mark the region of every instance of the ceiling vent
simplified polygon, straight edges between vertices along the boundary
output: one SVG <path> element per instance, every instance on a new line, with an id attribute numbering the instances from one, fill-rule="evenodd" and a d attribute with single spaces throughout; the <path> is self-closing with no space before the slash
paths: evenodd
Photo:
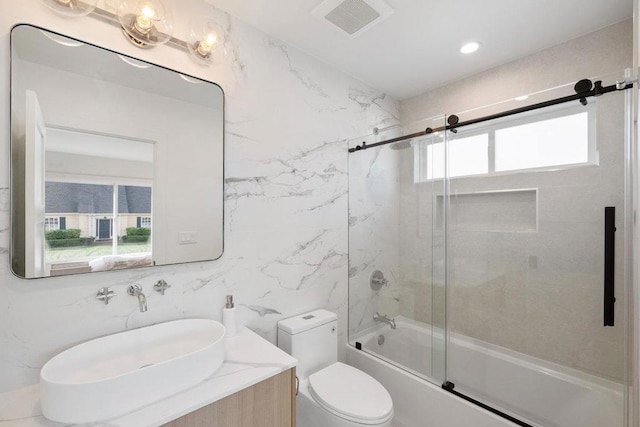
<path id="1" fill-rule="evenodd" d="M 392 8 L 383 0 L 326 0 L 319 5 L 312 11 L 312 15 L 331 25 L 335 29 L 339 30 L 343 34 L 353 37 L 359 35 L 368 29 L 384 20 L 394 12 Z"/>

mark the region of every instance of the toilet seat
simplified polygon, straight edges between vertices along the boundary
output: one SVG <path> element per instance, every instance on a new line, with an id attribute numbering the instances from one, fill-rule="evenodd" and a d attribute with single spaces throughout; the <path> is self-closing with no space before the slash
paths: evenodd
<path id="1" fill-rule="evenodd" d="M 391 397 L 385 388 L 375 379 L 362 371 L 340 362 L 337 362 L 309 376 L 309 391 L 314 400 L 323 408 L 341 418 L 361 424 L 372 425 L 384 423 L 393 417 L 393 406 Z"/>

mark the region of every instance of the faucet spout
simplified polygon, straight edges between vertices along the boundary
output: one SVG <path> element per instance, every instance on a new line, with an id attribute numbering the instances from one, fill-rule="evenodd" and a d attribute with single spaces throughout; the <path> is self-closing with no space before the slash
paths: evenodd
<path id="1" fill-rule="evenodd" d="M 391 318 L 390 318 L 386 315 L 381 315 L 377 312 L 373 315 L 373 320 L 377 322 L 381 322 L 387 324 L 392 328 L 390 329 L 396 329 L 396 324 L 395 319 Z"/>
<path id="2" fill-rule="evenodd" d="M 140 312 L 146 312 L 147 310 L 147 302 L 146 297 L 142 291 L 142 290 L 141 286 L 137 284 L 130 285 L 127 291 L 129 295 L 137 297 L 139 305 Z"/>

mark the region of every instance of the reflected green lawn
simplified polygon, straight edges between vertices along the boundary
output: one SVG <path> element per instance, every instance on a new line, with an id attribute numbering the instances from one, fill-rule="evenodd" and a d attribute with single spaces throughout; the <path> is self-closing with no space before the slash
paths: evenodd
<path id="1" fill-rule="evenodd" d="M 93 258 L 112 254 L 112 245 L 99 245 L 56 248 L 47 248 L 45 251 L 45 259 L 49 262 L 54 261 Z M 147 252 L 151 252 L 151 244 L 148 242 L 144 243 L 124 243 L 118 245 L 118 254 L 131 254 Z"/>

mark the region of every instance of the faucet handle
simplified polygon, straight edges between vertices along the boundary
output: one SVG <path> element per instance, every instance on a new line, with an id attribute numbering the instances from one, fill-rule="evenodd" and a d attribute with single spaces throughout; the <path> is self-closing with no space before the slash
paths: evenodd
<path id="1" fill-rule="evenodd" d="M 111 299 L 118 295 L 110 288 L 106 287 L 102 287 L 104 288 L 100 288 L 95 297 L 97 299 L 104 302 L 106 306 L 108 304 L 110 299 Z"/>
<path id="2" fill-rule="evenodd" d="M 154 290 L 161 293 L 161 295 L 165 295 L 165 290 L 171 287 L 165 280 L 161 279 L 156 282 L 153 287 Z"/>
<path id="3" fill-rule="evenodd" d="M 389 286 L 389 280 L 384 277 L 383 273 L 379 270 L 376 270 L 371 274 L 369 282 L 371 289 L 375 291 L 379 291 L 382 287 L 387 286 Z"/>
<path id="4" fill-rule="evenodd" d="M 127 290 L 127 293 L 132 296 L 136 296 L 143 291 L 140 285 L 138 284 L 133 284 L 129 286 Z"/>

